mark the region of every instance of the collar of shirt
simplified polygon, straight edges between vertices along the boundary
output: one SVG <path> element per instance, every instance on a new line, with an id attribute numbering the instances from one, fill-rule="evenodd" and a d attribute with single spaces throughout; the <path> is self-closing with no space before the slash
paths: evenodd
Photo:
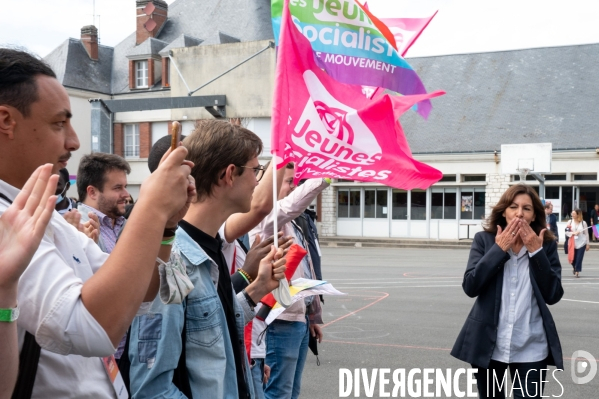
<path id="1" fill-rule="evenodd" d="M 514 257 L 514 256 L 518 259 L 519 259 L 525 255 L 527 251 L 527 250 L 526 246 L 523 245 L 521 249 L 517 254 L 510 248 L 508 252 L 510 255 L 510 256 Z"/>
<path id="2" fill-rule="evenodd" d="M 124 216 L 121 216 L 116 219 L 111 218 L 95 208 L 88 205 L 85 205 L 89 208 L 97 215 L 100 222 L 100 225 L 103 225 L 112 229 L 114 229 L 117 227 L 121 227 L 125 221 L 125 220 Z M 113 220 L 114 220 L 114 224 L 113 225 Z"/>

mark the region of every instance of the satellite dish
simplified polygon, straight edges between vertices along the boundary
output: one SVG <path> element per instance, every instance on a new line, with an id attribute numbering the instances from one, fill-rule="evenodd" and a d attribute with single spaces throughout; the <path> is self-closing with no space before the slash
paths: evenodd
<path id="1" fill-rule="evenodd" d="M 155 21 L 153 19 L 149 19 L 144 26 L 149 32 L 151 32 L 155 29 L 157 25 Z"/>
<path id="2" fill-rule="evenodd" d="M 154 12 L 156 8 L 153 3 L 154 2 L 149 2 L 143 10 L 146 15 L 149 16 Z"/>

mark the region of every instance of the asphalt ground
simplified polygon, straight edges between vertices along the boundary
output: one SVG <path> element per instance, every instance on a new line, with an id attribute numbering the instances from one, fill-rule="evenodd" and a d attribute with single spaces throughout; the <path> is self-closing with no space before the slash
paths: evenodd
<path id="1" fill-rule="evenodd" d="M 316 357 L 309 353 L 303 375 L 301 398 L 340 398 L 340 369 L 366 369 L 370 377 L 373 368 L 406 369 L 406 375 L 414 368 L 452 369 L 452 376 L 458 368 L 469 368 L 467 364 L 452 357 L 449 353 L 474 301 L 464 294 L 461 285 L 469 251 L 465 249 L 345 248 L 323 248 L 323 277 L 348 296 L 326 297 L 323 311 L 325 339 L 319 346 L 320 367 L 316 365 Z M 599 360 L 599 250 L 586 252 L 580 279 L 575 278 L 564 254 L 559 251 L 563 267 L 562 280 L 565 294 L 559 303 L 550 307 L 560 338 L 564 355 L 565 371 L 549 375 L 543 396 L 571 399 L 599 398 L 599 374 L 586 385 L 574 385 L 571 375 L 571 357 L 576 350 L 585 350 Z M 363 384 L 359 396 L 353 390 L 349 397 L 379 397 L 378 383 L 373 396 L 366 396 Z M 466 377 L 461 377 L 460 382 L 461 391 L 466 389 Z M 392 381 L 386 391 L 392 391 Z M 405 397 L 415 397 L 406 392 Z M 441 395 L 435 397 L 456 397 Z"/>

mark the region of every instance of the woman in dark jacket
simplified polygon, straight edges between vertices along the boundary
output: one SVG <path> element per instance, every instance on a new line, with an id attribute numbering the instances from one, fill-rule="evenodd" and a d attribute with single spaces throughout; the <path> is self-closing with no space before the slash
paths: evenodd
<path id="1" fill-rule="evenodd" d="M 466 294 L 477 299 L 451 351 L 451 355 L 469 363 L 478 370 L 477 383 L 480 398 L 504 398 L 507 385 L 505 381 L 501 390 L 495 381 L 501 383 L 508 367 L 512 376 L 514 398 L 531 398 L 540 397 L 546 372 L 541 371 L 551 364 L 563 369 L 562 351 L 554 321 L 547 306 L 557 303 L 562 298 L 561 270 L 555 238 L 547 229 L 544 208 L 536 192 L 529 186 L 519 184 L 509 188 L 503 195 L 486 221 L 485 231 L 476 234 L 471 249 L 462 287 Z"/>

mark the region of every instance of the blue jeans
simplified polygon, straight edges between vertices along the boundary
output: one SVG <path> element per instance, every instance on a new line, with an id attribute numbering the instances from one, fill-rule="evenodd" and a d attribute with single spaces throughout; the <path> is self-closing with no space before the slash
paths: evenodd
<path id="1" fill-rule="evenodd" d="M 582 268 L 582 263 L 586 250 L 586 246 L 577 249 L 575 249 L 574 261 L 572 265 L 575 269 L 576 272 L 581 272 Z"/>
<path id="2" fill-rule="evenodd" d="M 306 323 L 280 320 L 275 320 L 268 328 L 266 335 L 266 341 L 267 349 L 265 362 L 271 369 L 270 379 L 266 385 L 264 391 L 266 399 L 298 399 L 300 392 L 302 375 L 308 349 L 309 335 L 309 322 L 306 317 Z"/>
<path id="3" fill-rule="evenodd" d="M 253 379 L 254 385 L 254 399 L 265 399 L 264 392 L 263 382 L 264 374 L 264 358 L 259 358 L 257 359 L 252 359 L 251 374 Z"/>

